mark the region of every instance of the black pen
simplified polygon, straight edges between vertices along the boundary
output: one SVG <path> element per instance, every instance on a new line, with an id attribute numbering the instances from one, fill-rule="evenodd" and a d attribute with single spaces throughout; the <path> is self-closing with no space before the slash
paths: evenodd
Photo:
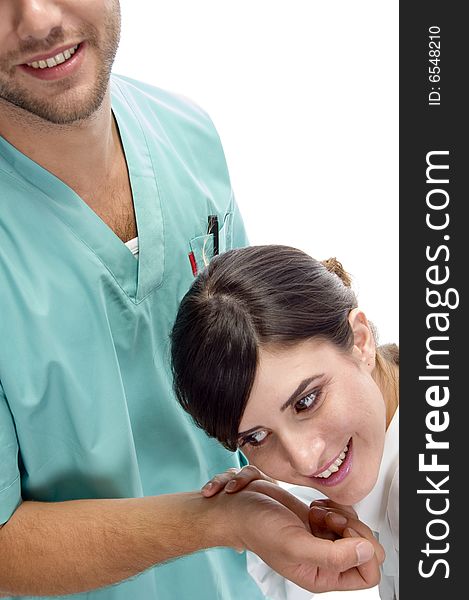
<path id="1" fill-rule="evenodd" d="M 219 228 L 218 217 L 215 215 L 208 215 L 208 225 L 207 234 L 213 234 L 213 255 L 215 256 L 219 254 Z"/>

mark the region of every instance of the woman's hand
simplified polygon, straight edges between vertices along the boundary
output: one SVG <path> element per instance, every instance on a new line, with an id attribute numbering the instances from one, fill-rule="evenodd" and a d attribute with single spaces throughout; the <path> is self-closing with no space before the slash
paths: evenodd
<path id="1" fill-rule="evenodd" d="M 258 480 L 264 480 L 273 483 L 278 483 L 263 473 L 253 465 L 249 465 L 240 469 L 232 468 L 222 473 L 215 476 L 201 488 L 201 492 L 204 497 L 211 497 L 223 490 L 228 493 L 234 493 L 243 489 L 253 481 Z"/>

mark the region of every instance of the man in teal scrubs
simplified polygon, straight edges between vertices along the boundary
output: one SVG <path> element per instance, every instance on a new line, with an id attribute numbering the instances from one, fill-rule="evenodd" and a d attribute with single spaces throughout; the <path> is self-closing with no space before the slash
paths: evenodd
<path id="1" fill-rule="evenodd" d="M 178 304 L 198 268 L 202 268 L 214 253 L 214 235 L 208 231 L 209 218 L 218 217 L 218 251 L 248 243 L 233 196 L 220 143 L 208 116 L 188 101 L 126 78 L 109 75 L 119 38 L 119 0 L 3 0 L 0 39 L 0 596 L 53 596 L 86 592 L 88 600 L 231 600 L 263 598 L 258 586 L 247 574 L 244 549 L 251 549 L 284 575 L 309 589 L 376 585 L 378 578 L 372 545 L 358 537 L 333 543 L 314 538 L 295 514 L 294 503 L 283 491 L 262 493 L 262 486 L 231 496 L 223 493 L 208 501 L 195 490 L 216 473 L 239 465 L 239 459 L 195 427 L 173 399 L 169 366 L 169 334 Z"/>

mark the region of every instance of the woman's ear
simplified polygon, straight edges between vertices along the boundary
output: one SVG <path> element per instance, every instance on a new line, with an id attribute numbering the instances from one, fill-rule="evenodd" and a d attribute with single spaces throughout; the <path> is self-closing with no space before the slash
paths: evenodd
<path id="1" fill-rule="evenodd" d="M 353 353 L 365 366 L 369 368 L 370 372 L 374 369 L 375 365 L 376 348 L 375 339 L 370 325 L 364 313 L 360 309 L 356 308 L 349 312 L 348 320 L 354 336 L 354 342 Z"/>

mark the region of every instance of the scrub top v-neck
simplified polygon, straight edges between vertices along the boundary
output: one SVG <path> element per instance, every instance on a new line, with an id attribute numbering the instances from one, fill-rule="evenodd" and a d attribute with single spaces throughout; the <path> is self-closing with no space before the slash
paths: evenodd
<path id="1" fill-rule="evenodd" d="M 66 223 L 86 246 L 97 255 L 125 292 L 135 302 L 139 302 L 156 287 L 162 283 L 164 263 L 164 239 L 160 199 L 151 157 L 141 125 L 132 115 L 131 109 L 117 86 L 113 86 L 113 112 L 125 153 L 132 192 L 140 247 L 139 258 L 137 262 L 130 257 L 124 243 L 118 237 L 100 218 L 69 186 L 38 164 L 11 146 L 6 140 L 2 140 L 2 153 L 28 181 L 44 194 L 41 201 L 48 202 L 55 215 Z"/>
<path id="2" fill-rule="evenodd" d="M 0 308 L 0 370 L 0 524 L 8 521 L 21 499 L 56 503 L 71 499 L 138 497 L 198 489 L 214 474 L 240 465 L 240 460 L 193 425 L 174 399 L 169 361 L 170 332 L 180 300 L 194 279 L 191 258 L 201 269 L 214 251 L 212 235 L 207 232 L 208 219 L 218 216 L 220 251 L 248 243 L 234 199 L 219 138 L 206 114 L 185 99 L 123 77 L 112 76 L 112 106 L 126 156 L 137 221 L 139 251 L 138 258 L 73 190 L 0 137 Z M 262 598 L 262 594 L 247 573 L 245 556 L 228 549 L 210 549 L 157 567 L 119 585 L 85 594 L 87 600 L 172 600 L 176 598 L 237 600 Z"/>

